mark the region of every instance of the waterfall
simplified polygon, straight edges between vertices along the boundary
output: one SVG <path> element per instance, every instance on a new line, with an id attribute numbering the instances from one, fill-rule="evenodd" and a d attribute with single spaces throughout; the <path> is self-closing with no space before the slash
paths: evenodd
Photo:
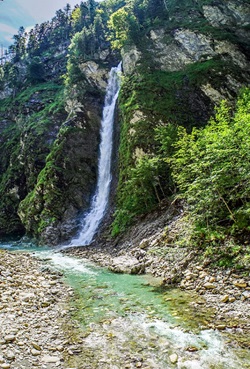
<path id="1" fill-rule="evenodd" d="M 106 93 L 101 124 L 101 130 L 100 134 L 101 138 L 99 153 L 98 168 L 98 179 L 95 193 L 92 199 L 89 212 L 85 215 L 81 223 L 81 228 L 79 236 L 71 240 L 70 246 L 82 246 L 90 244 L 105 213 L 108 204 L 111 180 L 111 159 L 112 155 L 113 133 L 114 114 L 120 86 L 119 81 L 119 74 L 121 71 L 121 62 L 118 66 L 111 69 Z"/>

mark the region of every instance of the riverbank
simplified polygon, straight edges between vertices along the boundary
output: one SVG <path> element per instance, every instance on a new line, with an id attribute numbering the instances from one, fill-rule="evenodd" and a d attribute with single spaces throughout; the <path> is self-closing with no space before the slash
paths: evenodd
<path id="1" fill-rule="evenodd" d="M 43 267 L 40 261 L 35 259 L 31 255 L 24 253 L 11 253 L 7 251 L 0 251 L 0 288 L 1 292 L 0 303 L 0 323 L 1 327 L 0 340 L 0 368 L 5 369 L 26 369 L 35 368 L 58 369 L 67 368 L 65 361 L 68 355 L 72 354 L 72 344 L 69 337 L 66 333 L 65 326 L 70 320 L 69 298 L 73 295 L 72 289 L 63 284 L 61 274 Z"/>
<path id="2" fill-rule="evenodd" d="M 35 255 L 17 252 L 13 253 L 1 251 L 1 266 L 0 281 L 1 285 L 0 322 L 2 329 L 0 340 L 0 369 L 30 369 L 34 367 L 45 369 L 82 369 L 101 368 L 137 368 L 154 369 L 171 367 L 186 368 L 185 363 L 192 361 L 202 368 L 219 360 L 223 368 L 247 368 L 249 350 L 244 350 L 247 346 L 247 327 L 243 316 L 241 328 L 238 319 L 233 328 L 217 327 L 221 332 L 206 330 L 208 323 L 217 314 L 204 301 L 203 296 L 197 294 L 197 301 L 191 292 L 183 292 L 179 289 L 162 290 L 160 286 L 162 279 L 138 276 L 121 275 L 110 273 L 101 268 L 88 269 L 87 260 L 76 260 L 60 253 L 41 252 L 38 260 Z M 63 266 L 57 270 L 62 270 L 68 282 L 71 275 L 71 285 L 74 291 L 63 283 L 62 275 L 55 270 L 53 265 Z M 71 273 L 74 269 L 79 272 L 78 276 Z M 121 259 L 126 255 L 115 256 Z M 151 287 L 146 286 L 145 282 L 149 283 Z"/>
<path id="3" fill-rule="evenodd" d="M 182 225 L 182 219 L 171 212 L 162 211 L 157 214 L 150 215 L 135 226 L 131 228 L 127 234 L 116 241 L 100 239 L 90 246 L 70 248 L 64 251 L 81 258 L 86 258 L 114 272 L 119 273 L 141 274 L 148 273 L 157 277 L 162 288 L 169 288 L 176 287 L 193 294 L 193 300 L 190 304 L 190 309 L 197 309 L 205 312 L 209 310 L 214 312 L 202 322 L 201 329 L 210 328 L 226 332 L 231 336 L 233 340 L 237 337 L 237 341 L 243 347 L 250 347 L 250 277 L 248 268 L 239 270 L 234 267 L 220 267 L 214 263 L 214 255 L 204 255 L 204 250 L 193 247 L 184 247 L 168 240 L 173 240 Z M 169 229 L 166 235 L 166 223 Z"/>

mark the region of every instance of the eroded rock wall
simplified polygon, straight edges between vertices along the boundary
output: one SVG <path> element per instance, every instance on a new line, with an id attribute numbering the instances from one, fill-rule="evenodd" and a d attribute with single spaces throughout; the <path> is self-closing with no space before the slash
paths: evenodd
<path id="1" fill-rule="evenodd" d="M 130 223 L 130 219 L 139 214 L 146 213 L 174 191 L 168 166 L 159 164 L 159 158 L 166 162 L 171 150 L 171 142 L 174 138 L 174 131 L 179 126 L 183 126 L 190 132 L 192 128 L 204 126 L 212 115 L 216 106 L 225 98 L 233 107 L 236 98 L 242 87 L 249 85 L 250 79 L 250 45 L 249 41 L 250 5 L 245 1 L 209 1 L 205 2 L 197 0 L 186 2 L 167 2 L 168 19 L 157 27 L 151 27 L 140 40 L 129 47 L 125 46 L 122 51 L 123 66 L 125 77 L 120 96 L 120 101 L 122 124 L 120 154 L 120 168 L 118 192 L 118 210 L 116 218 L 118 233 L 123 227 L 121 222 Z M 169 129 L 169 147 L 164 147 L 165 157 L 161 157 L 163 151 L 160 133 Z M 143 172 L 143 165 L 153 172 L 151 180 Z M 127 199 L 131 190 L 130 183 L 134 183 L 133 188 L 134 197 L 129 204 Z M 147 177 L 148 182 L 136 180 L 140 177 Z M 150 182 L 155 184 L 150 186 Z"/>
<path id="2" fill-rule="evenodd" d="M 83 76 L 78 82 L 68 87 L 65 103 L 65 108 L 67 112 L 67 117 L 61 125 L 57 138 L 47 159 L 44 168 L 40 173 L 35 187 L 21 203 L 19 207 L 18 213 L 28 233 L 35 235 L 44 243 L 55 245 L 69 240 L 77 231 L 81 217 L 88 207 L 96 185 L 100 125 L 105 92 L 109 69 L 100 67 L 95 61 L 90 61 L 78 66 Z"/>

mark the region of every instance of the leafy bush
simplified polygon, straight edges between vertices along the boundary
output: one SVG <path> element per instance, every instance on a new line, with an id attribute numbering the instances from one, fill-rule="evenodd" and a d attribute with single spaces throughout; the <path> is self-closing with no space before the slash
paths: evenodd
<path id="1" fill-rule="evenodd" d="M 129 174 L 128 172 L 129 177 L 125 184 L 120 189 L 120 193 L 119 200 L 120 206 L 116 212 L 114 221 L 112 234 L 115 235 L 126 229 L 126 226 L 130 225 L 133 218 L 137 215 L 143 214 L 153 209 L 161 200 L 163 193 L 160 182 L 160 175 L 163 163 L 160 158 L 148 155 L 144 155 L 137 160 L 134 168 L 131 168 Z"/>
<path id="2" fill-rule="evenodd" d="M 34 57 L 28 65 L 27 72 L 28 80 L 33 84 L 41 82 L 45 81 L 44 80 L 44 76 L 45 74 L 43 65 L 39 57 Z"/>
<path id="3" fill-rule="evenodd" d="M 224 100 L 217 110 L 215 118 L 210 120 L 209 124 L 203 129 L 194 128 L 189 135 L 184 128 L 180 126 L 178 139 L 175 145 L 176 152 L 171 160 L 172 171 L 182 196 L 187 201 L 190 212 L 200 227 L 210 228 L 221 227 L 232 233 L 236 231 L 250 231 L 250 135 L 250 89 L 244 89 L 238 101 L 235 114 L 231 115 L 231 110 Z"/>

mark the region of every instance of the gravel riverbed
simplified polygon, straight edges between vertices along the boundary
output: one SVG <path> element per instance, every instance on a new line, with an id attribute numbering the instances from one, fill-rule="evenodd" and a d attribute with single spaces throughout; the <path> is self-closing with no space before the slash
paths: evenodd
<path id="1" fill-rule="evenodd" d="M 65 361 L 65 357 L 71 353 L 71 345 L 64 328 L 69 320 L 68 300 L 72 294 L 72 290 L 63 284 L 61 276 L 56 272 L 50 271 L 43 267 L 41 263 L 29 254 L 19 253 L 12 253 L 5 251 L 0 251 L 0 324 L 1 328 L 0 333 L 0 368 L 5 369 L 21 369 L 42 368 L 46 369 L 59 368 L 67 368 Z"/>

